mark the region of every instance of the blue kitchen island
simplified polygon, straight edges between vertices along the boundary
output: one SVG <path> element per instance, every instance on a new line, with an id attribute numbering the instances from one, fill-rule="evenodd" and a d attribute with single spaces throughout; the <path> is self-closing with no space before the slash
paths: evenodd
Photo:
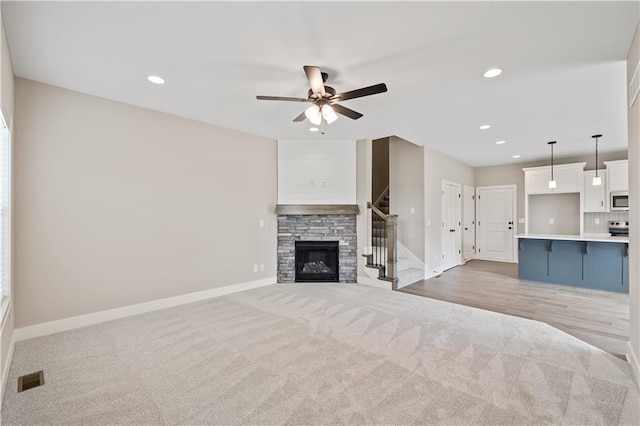
<path id="1" fill-rule="evenodd" d="M 518 275 L 519 279 L 561 284 L 580 287 L 625 293 L 629 293 L 629 268 L 628 237 L 560 235 L 528 234 L 517 235 L 518 241 L 519 255 Z"/>

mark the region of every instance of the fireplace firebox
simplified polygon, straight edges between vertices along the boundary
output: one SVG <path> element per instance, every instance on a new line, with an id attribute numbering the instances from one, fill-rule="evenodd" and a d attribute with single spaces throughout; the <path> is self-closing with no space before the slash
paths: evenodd
<path id="1" fill-rule="evenodd" d="M 295 241 L 295 282 L 339 282 L 339 241 Z"/>

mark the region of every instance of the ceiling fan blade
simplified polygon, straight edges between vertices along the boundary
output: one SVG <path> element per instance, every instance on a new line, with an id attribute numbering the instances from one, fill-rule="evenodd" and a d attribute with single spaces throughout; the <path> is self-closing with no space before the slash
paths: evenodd
<path id="1" fill-rule="evenodd" d="M 381 83 L 375 85 L 338 94 L 337 94 L 331 99 L 347 100 L 376 94 L 386 92 L 387 90 L 386 84 Z"/>
<path id="2" fill-rule="evenodd" d="M 300 122 L 305 120 L 306 118 L 305 111 L 303 111 L 300 115 L 295 118 L 294 118 L 293 122 Z"/>
<path id="3" fill-rule="evenodd" d="M 284 97 L 268 96 L 256 96 L 257 101 L 258 100 L 262 100 L 283 101 L 304 102 L 310 102 L 310 100 L 305 98 Z"/>
<path id="4" fill-rule="evenodd" d="M 361 118 L 364 115 L 360 113 L 345 107 L 339 104 L 332 104 L 331 106 L 334 110 L 335 112 L 345 116 L 354 120 Z"/>
<path id="5" fill-rule="evenodd" d="M 314 94 L 319 93 L 323 96 L 325 95 L 324 84 L 321 72 L 319 68 L 315 66 L 305 66 L 303 67 L 310 84 L 310 86 Z"/>

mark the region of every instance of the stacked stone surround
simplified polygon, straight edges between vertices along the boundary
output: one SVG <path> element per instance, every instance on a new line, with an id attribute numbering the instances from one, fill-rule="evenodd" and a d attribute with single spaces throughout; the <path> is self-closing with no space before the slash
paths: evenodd
<path id="1" fill-rule="evenodd" d="M 324 214 L 322 215 L 278 215 L 278 243 L 277 252 L 278 268 L 277 275 L 279 283 L 295 283 L 295 241 L 339 241 L 339 283 L 355 283 L 357 279 L 357 249 L 356 214 Z"/>

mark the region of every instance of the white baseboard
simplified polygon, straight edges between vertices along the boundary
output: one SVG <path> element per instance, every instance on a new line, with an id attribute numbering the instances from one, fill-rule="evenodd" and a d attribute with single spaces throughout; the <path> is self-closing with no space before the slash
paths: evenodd
<path id="1" fill-rule="evenodd" d="M 399 281 L 398 284 L 397 288 L 398 290 L 400 289 L 408 286 L 415 283 L 416 282 L 421 280 L 416 280 L 418 281 L 403 283 L 402 285 Z"/>
<path id="2" fill-rule="evenodd" d="M 276 284 L 276 276 L 264 279 L 231 285 L 177 296 L 93 313 L 15 329 L 13 334 L 15 341 L 20 341 L 87 326 L 167 308 L 204 300 L 269 285 Z"/>
<path id="3" fill-rule="evenodd" d="M 371 278 L 361 276 L 357 276 L 357 283 L 384 289 L 389 290 L 391 289 L 391 283 L 389 282 L 371 279 Z"/>
<path id="4" fill-rule="evenodd" d="M 434 270 L 427 273 L 426 272 L 425 279 L 426 280 L 435 277 L 442 274 L 443 272 L 444 271 L 437 269 L 439 270 Z"/>
<path id="5" fill-rule="evenodd" d="M 638 354 L 635 353 L 633 348 L 631 342 L 627 342 L 628 347 L 628 351 L 627 358 L 628 356 L 628 361 L 631 365 L 636 379 L 636 384 L 640 389 L 640 364 Z"/>
<path id="6" fill-rule="evenodd" d="M 7 358 L 4 363 L 4 365 L 1 365 L 0 368 L 2 368 L 1 375 L 1 379 L 2 381 L 0 391 L 0 404 L 3 400 L 4 394 L 8 379 L 11 365 L 14 353 L 15 345 L 15 330 L 11 338 L 10 342 L 10 346 L 8 351 Z"/>
<path id="7" fill-rule="evenodd" d="M 5 364 L 3 368 L 4 373 L 2 377 L 2 387 L 0 391 L 0 401 L 2 401 L 4 396 L 4 392 L 6 387 L 9 375 L 10 367 L 12 362 L 15 346 L 15 335 L 12 337 L 8 354 Z"/>
<path id="8" fill-rule="evenodd" d="M 487 258 L 480 256 L 475 255 L 477 256 L 473 258 L 477 260 L 491 261 L 493 262 L 508 263 L 518 263 L 518 261 L 517 259 L 513 260 L 498 260 Z"/>

